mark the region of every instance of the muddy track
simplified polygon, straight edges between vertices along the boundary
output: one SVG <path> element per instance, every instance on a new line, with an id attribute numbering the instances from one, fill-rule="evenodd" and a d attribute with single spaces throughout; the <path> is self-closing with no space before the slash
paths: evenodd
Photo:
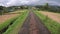
<path id="1" fill-rule="evenodd" d="M 25 21 L 23 25 L 18 33 L 19 34 L 51 34 L 49 30 L 45 27 L 41 20 L 32 12 L 30 12 L 29 15 Z"/>

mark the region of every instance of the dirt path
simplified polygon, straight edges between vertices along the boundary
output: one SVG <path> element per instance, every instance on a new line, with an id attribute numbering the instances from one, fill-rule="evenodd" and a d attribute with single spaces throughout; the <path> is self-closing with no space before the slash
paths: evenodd
<path id="1" fill-rule="evenodd" d="M 58 22 L 59 24 L 60 22 L 60 14 L 58 13 L 54 13 L 50 12 L 40 11 L 40 13 L 41 13 L 46 16 L 47 16 L 52 19 Z"/>
<path id="2" fill-rule="evenodd" d="M 25 21 L 22 27 L 18 33 L 19 34 L 51 34 L 48 29 L 44 26 L 39 18 L 32 12 L 30 12 L 29 15 Z"/>

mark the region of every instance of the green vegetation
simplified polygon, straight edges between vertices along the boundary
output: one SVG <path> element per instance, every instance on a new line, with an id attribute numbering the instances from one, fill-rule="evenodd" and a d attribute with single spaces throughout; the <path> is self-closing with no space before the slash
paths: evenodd
<path id="1" fill-rule="evenodd" d="M 26 10 L 25 12 L 21 14 L 17 20 L 10 26 L 9 27 L 5 33 L 2 34 L 18 34 L 19 31 L 21 26 L 22 26 L 22 25 L 28 14 L 28 12 Z"/>
<path id="2" fill-rule="evenodd" d="M 8 20 L 1 24 L 0 25 L 0 30 L 1 30 L 6 27 L 13 21 L 19 17 L 17 16 L 18 17 L 14 17 Z"/>
<path id="3" fill-rule="evenodd" d="M 0 5 L 0 15 L 2 15 L 3 11 L 2 12 L 3 8 L 2 5 L 1 7 Z"/>
<path id="4" fill-rule="evenodd" d="M 34 7 L 38 8 L 38 10 L 48 11 L 58 13 L 60 13 L 60 6 L 56 6 L 50 5 L 47 3 L 44 5 L 38 5 Z"/>
<path id="5" fill-rule="evenodd" d="M 37 11 L 35 13 L 42 21 L 44 25 L 45 23 L 45 25 L 49 30 L 51 33 L 52 34 L 60 34 L 60 24 L 55 21 L 54 21 L 51 19 L 47 17 L 49 16 L 45 16 Z"/>
<path id="6" fill-rule="evenodd" d="M 18 12 L 18 14 L 20 14 L 20 15 L 13 17 L 13 18 L 11 18 L 2 23 L 2 24 L 0 24 L 0 31 L 6 27 L 9 26 L 10 23 L 12 23 L 14 20 L 16 20 L 18 17 L 20 17 L 21 14 L 23 13 L 23 11 L 26 11 L 26 10 L 21 10 L 21 11 L 20 10 L 16 11 L 16 14 Z M 19 12 L 18 11 L 19 11 Z"/>

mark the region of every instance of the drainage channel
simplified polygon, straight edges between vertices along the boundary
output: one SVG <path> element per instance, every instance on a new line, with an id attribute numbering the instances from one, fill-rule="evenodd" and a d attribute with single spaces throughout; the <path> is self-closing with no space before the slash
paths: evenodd
<path id="1" fill-rule="evenodd" d="M 19 18 L 17 18 L 12 21 L 11 22 L 9 25 L 1 30 L 0 29 L 0 34 L 2 34 L 8 30 L 6 29 L 10 28 L 8 27 L 12 25 L 14 21 L 17 21 L 15 20 Z"/>

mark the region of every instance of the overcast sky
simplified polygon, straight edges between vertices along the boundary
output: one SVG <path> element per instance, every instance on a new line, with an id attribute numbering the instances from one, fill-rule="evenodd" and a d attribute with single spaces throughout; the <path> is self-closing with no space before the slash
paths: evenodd
<path id="1" fill-rule="evenodd" d="M 16 5 L 14 6 L 18 5 L 16 6 L 25 5 L 41 5 L 47 3 L 49 3 L 51 5 L 56 5 L 60 6 L 60 0 L 0 0 L 0 5 L 5 6 L 12 6 Z"/>

